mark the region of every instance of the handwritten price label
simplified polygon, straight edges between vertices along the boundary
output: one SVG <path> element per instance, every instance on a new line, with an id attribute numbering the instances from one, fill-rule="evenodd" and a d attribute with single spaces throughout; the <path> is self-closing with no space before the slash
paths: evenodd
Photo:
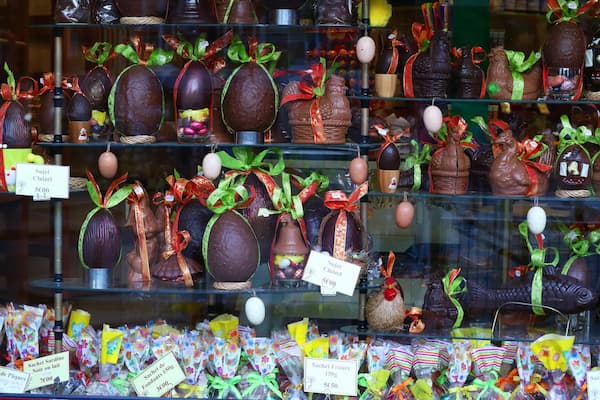
<path id="1" fill-rule="evenodd" d="M 164 356 L 145 369 L 131 381 L 133 387 L 138 396 L 151 397 L 161 397 L 185 379 L 185 375 L 173 353 L 169 352 Z"/>
<path id="2" fill-rule="evenodd" d="M 23 362 L 23 372 L 30 374 L 30 380 L 26 390 L 31 390 L 40 387 L 54 384 L 56 382 L 63 382 L 69 380 L 69 353 L 66 351 L 61 353 L 47 356 Z"/>
<path id="3" fill-rule="evenodd" d="M 21 163 L 17 164 L 16 189 L 16 194 L 33 197 L 33 200 L 48 200 L 52 198 L 61 198 L 65 199 L 69 198 L 69 182 L 70 168 L 67 166 L 45 165 Z"/>
<path id="4" fill-rule="evenodd" d="M 352 396 L 357 396 L 357 385 L 358 363 L 354 360 L 317 359 L 311 358 L 304 358 L 304 391 L 310 393 L 318 393 L 331 395 Z"/>
<path id="5" fill-rule="evenodd" d="M 0 383 L 1 391 L 5 393 L 24 393 L 28 383 L 30 375 L 26 373 L 13 369 L 4 367 L 0 367 Z"/>
<path id="6" fill-rule="evenodd" d="M 354 264 L 343 261 L 315 251 L 311 251 L 304 272 L 302 279 L 310 283 L 320 286 L 327 295 L 334 291 L 349 296 L 353 295 L 360 272 L 360 267 Z"/>

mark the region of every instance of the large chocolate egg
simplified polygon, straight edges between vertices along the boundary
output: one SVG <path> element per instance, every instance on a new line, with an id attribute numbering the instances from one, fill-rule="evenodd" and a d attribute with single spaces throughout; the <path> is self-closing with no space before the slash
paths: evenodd
<path id="1" fill-rule="evenodd" d="M 558 187 L 563 190 L 584 190 L 590 187 L 592 176 L 592 168 L 591 159 L 586 149 L 582 145 L 574 144 L 565 148 L 558 157 L 555 171 Z"/>
<path id="2" fill-rule="evenodd" d="M 108 97 L 113 84 L 112 80 L 108 72 L 105 68 L 98 66 L 88 72 L 85 77 L 81 82 L 80 85 L 82 91 L 86 96 L 91 105 L 92 109 L 103 111 L 106 111 L 107 107 Z"/>
<path id="3" fill-rule="evenodd" d="M 546 34 L 546 38 L 543 49 L 543 57 L 544 65 L 548 67 L 565 68 L 581 68 L 583 65 L 586 47 L 586 38 L 584 33 L 577 23 L 569 21 L 553 24 L 549 26 Z"/>
<path id="4" fill-rule="evenodd" d="M 152 16 L 161 18 L 165 18 L 167 11 L 169 0 L 114 0 L 121 15 L 127 17 L 135 17 Z"/>
<path id="5" fill-rule="evenodd" d="M 378 153 L 377 164 L 377 168 L 384 170 L 398 170 L 401 162 L 400 155 L 399 151 L 395 144 L 388 144 Z"/>
<path id="6" fill-rule="evenodd" d="M 255 132 L 265 132 L 274 124 L 278 105 L 278 91 L 275 83 L 265 68 L 259 64 L 251 62 L 238 67 L 229 77 L 224 87 L 221 100 L 223 120 L 230 132 L 250 131 Z"/>
<path id="7" fill-rule="evenodd" d="M 228 211 L 223 214 L 212 216 L 206 229 L 203 240 L 203 255 L 206 267 L 211 276 L 218 282 L 245 282 L 249 280 L 256 270 L 260 259 L 260 252 L 256 236 L 249 223 L 242 215 L 235 211 Z"/>
<path id="8" fill-rule="evenodd" d="M 54 94 L 52 90 L 46 90 L 40 97 L 40 109 L 39 113 L 40 125 L 40 134 L 54 134 L 54 116 L 55 112 L 54 101 Z M 68 107 L 69 99 L 69 95 L 63 91 L 63 105 L 62 103 L 63 110 Z M 66 131 L 67 122 L 66 113 L 62 112 L 62 126 L 61 133 Z"/>
<path id="9" fill-rule="evenodd" d="M 336 222 L 340 211 L 338 210 L 332 211 L 323 219 L 320 232 L 320 241 L 322 250 L 326 251 L 332 254 L 336 229 Z M 345 244 L 345 250 L 356 251 L 362 250 L 362 235 L 360 223 L 354 213 L 347 213 L 347 218 Z"/>
<path id="10" fill-rule="evenodd" d="M 91 113 L 92 111 L 90 103 L 87 98 L 83 93 L 75 93 L 72 98 L 67 109 L 67 119 L 70 121 L 89 121 L 91 118 Z"/>
<path id="11" fill-rule="evenodd" d="M 178 110 L 196 110 L 209 108 L 211 104 L 212 82 L 212 78 L 204 63 L 200 61 L 189 61 L 183 68 L 178 78 L 179 83 L 177 87 L 175 102 Z"/>
<path id="12" fill-rule="evenodd" d="M 126 68 L 117 78 L 112 88 L 109 98 L 109 113 L 116 130 L 125 136 L 152 135 L 159 131 L 163 121 L 164 103 L 163 89 L 160 81 L 153 71 L 143 65 L 133 65 Z"/>
<path id="13" fill-rule="evenodd" d="M 318 244 L 319 229 L 322 221 L 330 211 L 324 204 L 323 198 L 315 195 L 307 199 L 303 205 L 304 211 L 304 219 L 306 227 L 308 240 L 312 247 Z"/>
<path id="14" fill-rule="evenodd" d="M 97 212 L 90 218 L 84 232 L 80 233 L 79 248 L 80 260 L 84 266 L 91 268 L 111 268 L 117 264 L 120 258 L 121 250 L 121 239 L 120 232 L 111 212 L 104 208 L 99 208 Z"/>
<path id="15" fill-rule="evenodd" d="M 263 208 L 271 210 L 274 208 L 271 198 L 264 185 L 253 173 L 247 177 L 244 185 L 251 191 L 254 191 L 255 195 L 254 199 L 247 208 L 241 209 L 240 212 L 249 222 L 259 242 L 261 255 L 266 258 L 270 253 L 271 245 L 275 234 L 277 215 L 271 215 L 267 217 L 259 216 L 259 210 Z M 264 258 L 263 262 L 269 261 Z"/>
<path id="16" fill-rule="evenodd" d="M 25 109 L 18 101 L 11 101 L 4 116 L 3 125 L 2 142 L 10 147 L 16 147 L 25 148 L 31 146 L 32 139 L 29 125 L 25 118 Z"/>
<path id="17" fill-rule="evenodd" d="M 202 239 L 208 222 L 213 215 L 214 214 L 197 200 L 192 200 L 183 206 L 178 217 L 178 231 L 186 230 L 190 234 L 191 240 L 183 252 L 185 256 L 190 258 L 202 265 L 203 264 L 202 253 Z"/>

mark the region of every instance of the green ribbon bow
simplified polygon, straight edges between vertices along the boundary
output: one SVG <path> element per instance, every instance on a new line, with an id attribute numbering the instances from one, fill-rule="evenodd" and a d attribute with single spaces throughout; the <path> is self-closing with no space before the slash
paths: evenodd
<path id="1" fill-rule="evenodd" d="M 88 61 L 101 66 L 110 58 L 111 54 L 112 47 L 111 43 L 107 42 L 96 42 L 92 47 L 88 48 L 84 48 L 83 52 L 84 54 L 84 58 Z"/>
<path id="2" fill-rule="evenodd" d="M 309 176 L 305 178 L 295 175 L 292 176 L 301 187 L 305 188 L 309 186 L 314 182 L 318 182 L 318 186 L 316 190 L 318 192 L 322 191 L 328 188 L 329 184 L 329 178 L 313 170 Z"/>
<path id="3" fill-rule="evenodd" d="M 557 23 L 574 20 L 587 11 L 595 2 L 594 0 L 589 0 L 580 8 L 579 1 L 571 0 L 554 0 L 552 3 L 548 2 L 549 11 L 546 14 L 546 19 L 548 23 Z"/>
<path id="4" fill-rule="evenodd" d="M 456 297 L 457 296 L 467 291 L 466 281 L 463 277 L 459 276 L 460 269 L 453 269 L 446 274 L 442 279 L 443 287 L 446 294 L 457 310 L 458 314 L 456 319 L 453 325 L 453 328 L 458 328 L 462 323 L 464 315 L 464 311 L 460 303 Z"/>
<path id="5" fill-rule="evenodd" d="M 524 80 L 522 76 L 522 73 L 528 70 L 542 58 L 540 52 L 532 52 L 526 60 L 525 57 L 525 53 L 518 51 L 504 50 L 508 60 L 509 68 L 512 74 L 513 82 L 513 88 L 511 98 L 513 100 L 521 100 L 523 96 L 524 86 Z"/>
<path id="6" fill-rule="evenodd" d="M 541 249 L 539 248 L 534 249 L 529 239 L 527 221 L 523 221 L 518 225 L 519 231 L 525 240 L 530 253 L 530 267 L 534 270 L 534 274 L 532 282 L 531 297 L 532 309 L 535 314 L 540 315 L 544 315 L 544 311 L 541 307 L 542 303 L 542 288 L 543 270 L 545 266 L 551 266 L 556 267 L 559 260 L 559 254 L 558 249 L 551 247 Z M 554 254 L 554 258 L 550 262 L 546 262 L 546 254 L 547 250 L 551 250 Z"/>
<path id="7" fill-rule="evenodd" d="M 209 45 L 209 43 L 206 38 L 206 34 L 202 34 L 195 40 L 194 44 L 185 40 L 181 40 L 181 41 L 177 47 L 176 52 L 179 56 L 183 58 L 187 58 L 193 61 L 197 61 L 203 58 Z"/>
<path id="8" fill-rule="evenodd" d="M 16 92 L 16 83 L 13 72 L 11 70 L 6 62 L 4 64 L 4 69 L 7 74 L 7 80 L 6 84 L 10 87 L 11 96 L 13 101 L 17 99 Z M 0 99 L 1 101 L 1 96 Z"/>
<path id="9" fill-rule="evenodd" d="M 298 195 L 292 195 L 291 188 L 290 175 L 284 171 L 281 175 L 281 187 L 276 187 L 273 192 L 272 197 L 272 202 L 276 210 L 269 210 L 265 208 L 261 208 L 258 213 L 260 215 L 265 216 L 287 212 L 291 215 L 294 220 L 302 218 L 304 214 L 302 202 Z"/>
<path id="10" fill-rule="evenodd" d="M 575 226 L 571 228 L 564 224 L 560 223 L 559 228 L 563 235 L 563 242 L 568 245 L 572 253 L 570 257 L 566 262 L 561 270 L 561 274 L 567 274 L 571 266 L 576 259 L 589 256 L 595 254 L 600 254 L 600 234 L 597 228 L 588 233 L 588 238 L 579 226 Z"/>
<path id="11" fill-rule="evenodd" d="M 213 389 L 218 391 L 218 399 L 222 399 L 231 392 L 238 399 L 242 399 L 242 395 L 236 386 L 241 380 L 241 376 L 237 375 L 229 379 L 224 379 L 219 376 L 208 376 L 209 386 L 209 390 L 213 390 Z"/>
<path id="12" fill-rule="evenodd" d="M 137 52 L 131 45 L 127 44 L 120 44 L 114 47 L 114 52 L 121 55 L 131 62 L 135 64 L 140 64 L 145 63 L 146 67 L 160 66 L 164 65 L 172 61 L 173 57 L 173 52 L 168 51 L 158 48 L 153 50 L 145 62 L 141 59 Z"/>
<path id="13" fill-rule="evenodd" d="M 358 385 L 367 389 L 359 396 L 359 400 L 364 400 L 371 394 L 378 398 L 383 398 L 385 386 L 389 377 L 391 373 L 389 370 L 384 369 L 380 369 L 369 373 L 362 373 L 358 375 Z"/>
<path id="14" fill-rule="evenodd" d="M 489 391 L 495 392 L 499 395 L 504 399 L 509 399 L 510 395 L 509 393 L 505 392 L 495 385 L 497 380 L 497 373 L 492 373 L 496 378 L 496 379 L 480 380 L 482 379 L 477 378 L 473 380 L 472 385 L 481 390 L 476 398 L 478 400 L 484 398 L 484 394 Z"/>
<path id="15" fill-rule="evenodd" d="M 220 181 L 218 186 L 209 196 L 206 201 L 206 206 L 215 214 L 219 215 L 227 211 L 232 210 L 241 205 L 247 202 L 250 198 L 248 191 L 243 185 L 241 181 L 232 176 L 224 178 Z"/>
<path id="16" fill-rule="evenodd" d="M 431 145 L 425 144 L 419 152 L 419 146 L 416 140 L 412 139 L 410 143 L 411 143 L 413 150 L 407 157 L 401 167 L 401 169 L 406 171 L 412 168 L 413 170 L 413 185 L 411 191 L 415 192 L 419 190 L 421 186 L 422 181 L 421 164 L 427 164 L 431 159 Z"/>
<path id="17" fill-rule="evenodd" d="M 279 148 L 272 148 L 266 149 L 255 155 L 251 148 L 245 147 L 235 147 L 232 149 L 233 157 L 223 150 L 216 153 L 220 158 L 223 167 L 238 171 L 246 172 L 255 169 L 273 176 L 281 174 L 285 168 L 285 164 L 283 158 L 283 151 Z M 277 161 L 273 164 L 264 159 L 269 155 L 275 156 Z"/>
<path id="18" fill-rule="evenodd" d="M 429 400 L 433 399 L 433 390 L 431 381 L 426 379 L 417 379 L 414 384 L 409 387 L 410 391 L 416 400 Z"/>
<path id="19" fill-rule="evenodd" d="M 263 386 L 267 386 L 271 392 L 281 399 L 283 399 L 283 396 L 281 392 L 277 383 L 275 371 L 263 376 L 258 371 L 254 371 L 247 374 L 246 381 L 251 385 L 241 394 L 246 398 L 254 392 L 258 387 Z"/>
<path id="20" fill-rule="evenodd" d="M 472 385 L 463 386 L 459 386 L 453 387 L 448 390 L 448 393 L 452 396 L 446 397 L 448 398 L 455 397 L 456 400 L 459 400 L 463 398 L 472 399 L 471 392 L 475 392 L 480 390 L 480 389 L 477 385 L 471 384 Z"/>
<path id="21" fill-rule="evenodd" d="M 265 43 L 251 44 L 250 47 L 254 49 L 254 54 L 252 58 L 249 54 L 244 43 L 239 38 L 229 45 L 227 52 L 228 58 L 232 61 L 242 63 L 255 62 L 260 65 L 268 65 L 266 69 L 271 76 L 275 69 L 276 64 L 281 55 L 281 51 L 276 51 L 275 45 L 272 43 Z"/>
<path id="22" fill-rule="evenodd" d="M 585 126 L 581 126 L 574 128 L 571 124 L 567 115 L 562 115 L 560 119 L 563 127 L 559 133 L 559 141 L 557 154 L 561 154 L 568 147 L 572 145 L 578 145 L 582 146 L 587 143 L 591 143 L 600 145 L 600 129 L 597 129 L 593 132 Z M 586 152 L 585 148 L 583 148 Z"/>

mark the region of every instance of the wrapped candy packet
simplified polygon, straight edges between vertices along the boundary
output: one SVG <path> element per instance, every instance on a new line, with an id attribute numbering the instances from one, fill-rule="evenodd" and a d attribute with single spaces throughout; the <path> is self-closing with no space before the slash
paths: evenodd
<path id="1" fill-rule="evenodd" d="M 186 377 L 185 381 L 178 385 L 175 392 L 180 397 L 187 398 L 191 397 L 200 398 L 207 398 L 209 393 L 208 390 L 208 379 L 206 373 L 206 369 L 208 358 L 205 350 L 206 344 L 199 331 L 188 331 L 181 334 L 178 339 L 178 344 L 180 351 L 180 362 Z"/>
<path id="2" fill-rule="evenodd" d="M 274 344 L 276 351 L 276 356 L 277 362 L 282 369 L 289 381 L 289 385 L 285 390 L 285 395 L 286 399 L 306 400 L 307 396 L 302 389 L 303 375 L 303 361 L 302 352 L 295 340 L 291 339 L 288 335 L 275 333 L 274 336 L 280 338 L 275 340 Z"/>
<path id="3" fill-rule="evenodd" d="M 442 399 L 456 399 L 456 400 L 471 399 L 470 391 L 477 390 L 477 386 L 471 385 L 464 387 L 470 372 L 472 360 L 471 357 L 471 343 L 468 341 L 460 341 L 456 340 L 448 345 L 449 362 L 448 367 L 445 371 L 446 378 L 448 385 L 448 394 L 442 396 Z"/>
<path id="4" fill-rule="evenodd" d="M 359 388 L 364 388 L 361 397 L 364 400 L 378 400 L 383 399 L 387 391 L 387 382 L 391 373 L 385 366 L 390 345 L 386 343 L 380 345 L 372 343 L 368 346 L 366 356 L 368 373 L 359 374 L 358 381 Z"/>
<path id="5" fill-rule="evenodd" d="M 76 343 L 76 357 L 78 362 L 80 374 L 80 378 L 86 386 L 90 383 L 90 380 L 93 375 L 93 371 L 98 365 L 100 354 L 100 339 L 93 329 L 86 329 L 81 332 Z"/>
<path id="6" fill-rule="evenodd" d="M 247 388 L 241 393 L 246 398 L 274 399 L 275 397 L 283 399 L 276 377 L 276 357 L 272 339 L 268 338 L 248 338 L 244 344 L 244 349 L 249 360 L 254 370 L 242 376 L 242 380 L 247 383 Z"/>
<path id="7" fill-rule="evenodd" d="M 511 341 L 507 340 L 503 341 L 501 346 L 505 351 L 502 359 L 502 363 L 500 371 L 500 376 L 505 376 L 509 374 L 514 368 L 514 367 L 518 345 L 518 341 Z"/>
<path id="8" fill-rule="evenodd" d="M 386 357 L 386 368 L 391 372 L 392 386 L 387 395 L 385 400 L 407 400 L 412 399 L 412 395 L 410 392 L 409 387 L 414 381 L 410 376 L 413 366 L 414 358 L 414 354 L 409 346 L 405 345 L 395 345 L 390 348 Z"/>
<path id="9" fill-rule="evenodd" d="M 224 399 L 233 396 L 239 399 L 243 398 L 236 385 L 241 381 L 241 376 L 237 375 L 241 353 L 241 349 L 236 341 L 228 341 L 220 337 L 215 337 L 213 341 L 209 345 L 207 349 L 208 359 L 208 367 L 213 375 L 208 377 L 209 383 L 209 390 L 211 394 L 211 398 Z"/>
<path id="10" fill-rule="evenodd" d="M 234 316 L 230 314 L 220 314 L 208 323 L 211 331 L 214 336 L 226 339 L 236 339 L 237 341 L 239 321 L 238 317 Z"/>
<path id="11" fill-rule="evenodd" d="M 123 337 L 123 331 L 118 329 L 111 328 L 108 324 L 104 324 L 100 336 L 100 356 L 99 373 L 96 380 L 87 387 L 86 394 L 100 397 L 105 396 L 119 396 L 120 394 L 116 387 L 111 382 L 111 380 L 117 378 L 119 374 L 119 359 Z"/>
<path id="12" fill-rule="evenodd" d="M 433 388 L 433 384 L 432 379 L 434 372 L 439 371 L 441 367 L 440 348 L 434 346 L 422 344 L 413 345 L 414 357 L 414 361 L 413 368 L 415 376 L 417 379 L 415 383 L 410 387 L 410 390 L 416 400 L 426 400 L 439 399 L 439 394 Z"/>
<path id="13" fill-rule="evenodd" d="M 480 399 L 497 400 L 509 398 L 510 394 L 503 391 L 495 384 L 499 377 L 499 373 L 504 357 L 505 349 L 494 345 L 488 345 L 471 350 L 473 367 L 476 377 L 473 381 L 472 384 L 478 387 L 480 391 L 477 397 Z"/>
<path id="14" fill-rule="evenodd" d="M 124 365 L 128 371 L 136 375 L 140 373 L 147 365 L 153 354 L 150 348 L 150 333 L 147 328 L 138 326 L 133 328 L 124 328 L 123 330 L 124 334 L 121 349 L 120 357 L 122 357 Z"/>
<path id="15" fill-rule="evenodd" d="M 169 352 L 173 352 L 176 358 L 180 358 L 180 349 L 178 345 L 178 341 L 179 333 L 169 333 L 169 334 L 155 338 L 151 341 L 150 348 L 150 352 L 152 356 L 148 362 L 152 362 L 161 358 Z"/>
<path id="16" fill-rule="evenodd" d="M 575 384 L 570 394 L 571 398 L 579 400 L 583 400 L 587 399 L 587 391 L 586 393 L 587 385 L 587 373 L 591 368 L 591 360 L 590 347 L 586 345 L 582 345 L 578 344 L 573 346 L 571 350 L 565 355 L 567 360 L 569 373 L 573 379 Z"/>
<path id="17" fill-rule="evenodd" d="M 9 303 L 7 307 L 7 314 L 5 324 L 7 355 L 11 364 L 18 360 L 27 360 L 39 357 L 39 329 L 42 323 L 43 315 L 44 310 L 38 307 L 19 307 Z"/>
<path id="18" fill-rule="evenodd" d="M 552 385 L 546 398 L 550 400 L 554 400 L 565 399 L 568 393 L 564 378 L 568 366 L 566 356 L 572 348 L 574 343 L 574 336 L 565 336 L 554 334 L 547 334 L 540 337 L 531 343 L 531 350 L 550 373 Z"/>
<path id="19" fill-rule="evenodd" d="M 531 383 L 536 369 L 536 365 L 538 361 L 531 349 L 529 343 L 520 342 L 517 347 L 516 362 L 518 374 L 520 378 L 520 383 L 518 387 L 514 389 L 511 398 L 517 400 L 529 400 L 533 399 L 532 395 L 538 391 L 538 385 Z"/>

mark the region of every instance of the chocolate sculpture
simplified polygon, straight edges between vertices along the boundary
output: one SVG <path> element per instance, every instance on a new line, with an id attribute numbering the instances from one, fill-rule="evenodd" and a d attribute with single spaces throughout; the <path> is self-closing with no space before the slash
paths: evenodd
<path id="1" fill-rule="evenodd" d="M 523 53 L 510 50 L 506 50 L 502 47 L 497 47 L 490 50 L 489 57 L 490 61 L 487 72 L 487 79 L 488 85 L 487 89 L 489 97 L 495 99 L 531 100 L 538 98 L 542 92 L 542 67 L 539 61 L 541 57 L 538 53 L 532 53 L 526 60 Z"/>
<path id="2" fill-rule="evenodd" d="M 81 80 L 80 85 L 82 91 L 85 95 L 90 103 L 92 110 L 92 118 L 91 122 L 92 128 L 91 137 L 98 139 L 107 132 L 107 122 L 108 99 L 113 83 L 113 79 L 105 64 L 109 60 L 116 54 L 112 52 L 112 45 L 107 42 L 97 42 L 90 48 L 84 48 L 84 55 L 86 60 L 97 65 L 86 73 L 85 77 Z"/>
<path id="3" fill-rule="evenodd" d="M 329 24 L 340 25 L 338 24 L 348 25 L 352 23 L 352 18 L 351 9 L 349 9 L 349 2 L 345 0 L 321 0 L 318 2 L 317 15 L 318 24 Z"/>
<path id="4" fill-rule="evenodd" d="M 458 67 L 455 72 L 456 92 L 455 96 L 458 98 L 483 98 L 486 92 L 484 72 L 478 64 L 482 62 L 486 52 L 480 47 L 472 47 L 468 46 L 459 49 L 458 54 L 459 58 Z"/>
<path id="5" fill-rule="evenodd" d="M 4 102 L 0 108 L 0 124 L 2 124 L 2 136 L 0 139 L 0 143 L 5 144 L 9 147 L 19 147 L 23 148 L 30 147 L 32 140 L 31 130 L 29 123 L 25 117 L 26 111 L 22 104 L 17 100 L 20 93 L 19 83 L 16 83 L 13 74 L 5 62 L 4 69 L 8 75 L 8 82 L 2 84 L 2 98 Z"/>
<path id="6" fill-rule="evenodd" d="M 219 23 L 230 24 L 254 24 L 258 23 L 258 20 L 252 0 L 216 0 L 216 15 Z"/>
<path id="7" fill-rule="evenodd" d="M 71 88 L 73 89 L 74 93 L 70 101 L 66 112 L 69 123 L 69 129 L 70 141 L 74 143 L 87 143 L 91 129 L 92 106 L 86 95 L 80 89 L 77 78 L 75 77 L 72 82 Z"/>
<path id="8" fill-rule="evenodd" d="M 377 153 L 376 159 L 377 173 L 380 190 L 385 193 L 392 193 L 396 191 L 398 184 L 400 172 L 399 169 L 401 161 L 400 153 L 395 143 L 399 136 L 400 135 L 392 135 L 389 129 L 385 129 L 375 125 L 375 127 L 381 136 L 384 137 L 385 141 L 380 147 Z"/>
<path id="9" fill-rule="evenodd" d="M 415 54 L 409 58 L 405 65 L 404 69 L 403 84 L 405 97 L 434 97 L 445 98 L 448 94 L 448 89 L 451 78 L 451 62 L 450 51 L 451 47 L 448 32 L 440 30 L 433 34 L 426 50 L 420 47 L 419 53 Z"/>
<path id="10" fill-rule="evenodd" d="M 406 316 L 405 314 L 403 292 L 401 287 L 395 278 L 392 277 L 392 272 L 395 260 L 395 254 L 391 251 L 388 257 L 387 268 L 382 267 L 384 281 L 380 289 L 368 298 L 366 306 L 366 318 L 370 327 L 377 330 L 397 330 L 401 329 Z"/>

